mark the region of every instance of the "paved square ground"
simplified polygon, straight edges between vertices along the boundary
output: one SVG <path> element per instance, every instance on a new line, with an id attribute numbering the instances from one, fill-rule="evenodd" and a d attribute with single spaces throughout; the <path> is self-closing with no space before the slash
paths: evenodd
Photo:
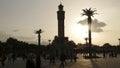
<path id="1" fill-rule="evenodd" d="M 83 55 L 78 54 L 78 58 L 76 63 L 71 63 L 68 59 L 66 65 L 65 64 L 65 68 L 120 68 L 120 55 L 116 58 L 110 58 L 106 57 L 108 58 L 104 58 L 90 59 L 85 59 L 81 56 Z M 8 59 L 5 63 L 5 67 L 3 68 L 25 68 L 26 64 L 25 66 L 26 62 L 27 61 L 24 61 L 20 58 L 18 58 L 15 63 L 12 63 L 8 62 Z M 44 62 L 45 64 L 45 68 L 61 68 L 59 67 L 60 61 L 56 61 L 56 64 L 51 64 L 50 66 L 49 61 L 50 60 L 48 60 Z M 1 64 L 0 63 L 0 68 L 2 68 Z"/>

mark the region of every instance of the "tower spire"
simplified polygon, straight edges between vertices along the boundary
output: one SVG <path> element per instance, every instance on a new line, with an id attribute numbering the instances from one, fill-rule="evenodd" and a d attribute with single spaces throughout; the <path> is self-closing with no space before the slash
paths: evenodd
<path id="1" fill-rule="evenodd" d="M 60 4 L 62 4 L 62 0 L 60 0 Z"/>

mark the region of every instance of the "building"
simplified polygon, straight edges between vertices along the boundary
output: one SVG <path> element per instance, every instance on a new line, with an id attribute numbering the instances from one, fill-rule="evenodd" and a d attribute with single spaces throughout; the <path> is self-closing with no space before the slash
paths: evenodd
<path id="1" fill-rule="evenodd" d="M 61 48 L 63 52 L 65 49 L 66 51 L 65 47 L 66 49 L 66 45 L 68 42 L 68 37 L 65 37 L 65 32 L 64 28 L 65 28 L 64 24 L 65 16 L 65 10 L 64 12 L 63 7 L 64 7 L 61 3 L 58 7 L 57 15 L 58 25 L 58 36 L 55 36 L 53 41 L 52 44 L 55 48 L 57 51 L 55 52 L 61 53 Z"/>
<path id="2" fill-rule="evenodd" d="M 54 41 L 57 45 L 58 46 L 62 47 L 63 46 L 68 42 L 68 37 L 65 37 L 65 32 L 64 28 L 65 28 L 64 24 L 65 16 L 65 10 L 64 12 L 63 7 L 64 7 L 61 3 L 58 7 L 57 15 L 58 25 L 58 36 L 56 36 L 54 37 Z"/>

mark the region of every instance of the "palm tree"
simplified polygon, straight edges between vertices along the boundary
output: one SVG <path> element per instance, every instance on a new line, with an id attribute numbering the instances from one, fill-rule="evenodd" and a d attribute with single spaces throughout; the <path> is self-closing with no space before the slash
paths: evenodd
<path id="1" fill-rule="evenodd" d="M 40 40 L 41 42 L 41 35 L 40 34 L 44 32 L 40 29 L 34 32 L 37 34 L 38 34 L 38 45 L 40 46 L 41 45 Z"/>
<path id="2" fill-rule="evenodd" d="M 89 50 L 90 48 L 89 54 L 90 58 L 92 55 L 91 46 L 92 46 L 91 33 L 91 28 L 92 18 L 90 18 L 94 16 L 92 15 L 97 14 L 95 12 L 97 11 L 95 10 L 90 9 L 92 8 L 86 9 L 88 8 L 84 9 L 83 10 L 82 16 L 87 16 L 88 18 L 87 17 L 88 24 L 88 28 L 89 26 L 88 31 L 88 33 L 89 37 L 88 35 L 89 43 Z"/>

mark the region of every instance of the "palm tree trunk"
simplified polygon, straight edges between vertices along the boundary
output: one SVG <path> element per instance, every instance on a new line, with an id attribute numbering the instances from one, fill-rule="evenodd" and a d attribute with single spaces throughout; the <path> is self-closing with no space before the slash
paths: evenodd
<path id="1" fill-rule="evenodd" d="M 88 23 L 89 31 L 88 29 L 89 41 L 89 56 L 92 57 L 92 51 L 91 47 L 92 45 L 91 32 L 91 26 L 92 20 L 90 16 L 88 16 Z"/>
<path id="2" fill-rule="evenodd" d="M 38 34 L 38 46 L 40 46 L 40 34 Z"/>

